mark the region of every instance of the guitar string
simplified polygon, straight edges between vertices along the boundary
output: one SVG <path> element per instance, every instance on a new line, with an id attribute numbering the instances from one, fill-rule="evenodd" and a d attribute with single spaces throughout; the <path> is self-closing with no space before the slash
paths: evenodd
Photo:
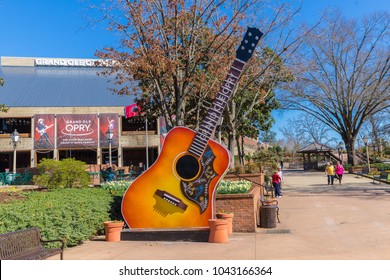
<path id="1" fill-rule="evenodd" d="M 201 156 L 206 146 L 207 146 L 208 140 L 214 131 L 217 124 L 225 108 L 227 103 L 231 96 L 233 89 L 237 82 L 238 78 L 242 71 L 246 63 L 238 59 L 235 59 L 228 74 L 223 83 L 221 87 L 222 89 L 226 89 L 223 93 L 221 89 L 218 93 L 216 98 L 209 109 L 204 122 L 200 126 L 201 131 L 199 130 L 190 146 L 189 151 L 197 156 Z M 208 126 L 213 126 L 211 132 L 204 128 L 204 123 L 207 121 Z M 223 106 L 216 103 L 217 98 L 219 103 L 219 101 L 225 102 Z M 237 61 L 242 65 L 239 65 L 240 69 L 234 66 Z M 223 85 L 228 84 L 234 85 L 231 89 Z M 235 76 L 232 70 L 236 70 L 239 74 Z M 217 97 L 222 95 L 227 99 L 225 100 Z M 231 77 L 235 77 L 234 81 L 229 80 Z M 193 144 L 197 144 L 196 148 L 192 148 Z M 206 136 L 207 140 L 203 139 Z M 213 107 L 216 105 L 217 108 Z M 199 145 L 201 146 L 199 150 Z M 196 151 L 194 154 L 194 149 Z"/>

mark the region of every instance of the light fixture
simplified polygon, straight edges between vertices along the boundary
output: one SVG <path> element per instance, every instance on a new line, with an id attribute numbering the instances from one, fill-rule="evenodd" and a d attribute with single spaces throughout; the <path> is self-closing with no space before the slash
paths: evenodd
<path id="1" fill-rule="evenodd" d="M 13 173 L 16 173 L 16 153 L 17 143 L 18 143 L 20 138 L 20 134 L 18 133 L 16 129 L 10 135 L 13 145 Z"/>
<path id="2" fill-rule="evenodd" d="M 15 128 L 14 132 L 12 132 L 10 136 L 13 143 L 15 146 L 18 142 L 20 137 L 20 135 Z"/>
<path id="3" fill-rule="evenodd" d="M 109 164 L 111 168 L 112 165 L 112 158 L 111 149 L 112 141 L 114 134 L 112 130 L 110 129 L 112 128 L 108 128 L 107 132 L 105 134 L 107 141 L 108 139 L 109 149 Z"/>

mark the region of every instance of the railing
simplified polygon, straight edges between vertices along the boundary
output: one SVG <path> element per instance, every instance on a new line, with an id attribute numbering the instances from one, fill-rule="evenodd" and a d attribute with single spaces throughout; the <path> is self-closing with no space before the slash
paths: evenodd
<path id="1" fill-rule="evenodd" d="M 29 172 L 18 173 L 2 172 L 4 173 L 0 173 L 0 185 L 24 185 L 31 184 L 32 182 L 32 174 L 28 173 Z"/>

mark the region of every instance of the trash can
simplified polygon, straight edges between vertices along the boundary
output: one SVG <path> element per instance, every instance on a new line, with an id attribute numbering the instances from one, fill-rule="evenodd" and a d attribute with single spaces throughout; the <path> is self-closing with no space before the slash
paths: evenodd
<path id="1" fill-rule="evenodd" d="M 260 227 L 265 228 L 275 228 L 276 226 L 276 214 L 277 206 L 273 204 L 267 204 L 269 205 L 264 205 L 260 206 Z"/>

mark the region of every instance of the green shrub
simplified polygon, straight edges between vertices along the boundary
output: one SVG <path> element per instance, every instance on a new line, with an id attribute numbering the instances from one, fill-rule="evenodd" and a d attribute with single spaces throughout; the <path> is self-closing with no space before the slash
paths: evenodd
<path id="1" fill-rule="evenodd" d="M 259 173 L 260 171 L 260 165 L 258 163 L 254 163 L 250 162 L 251 163 L 246 164 L 244 168 L 245 174 L 250 174 Z"/>
<path id="2" fill-rule="evenodd" d="M 73 246 L 77 245 L 93 236 L 97 233 L 103 231 L 103 222 L 107 220 L 111 220 L 111 208 L 115 198 L 105 190 L 94 188 L 81 188 L 79 189 L 60 189 L 44 192 L 40 192 L 36 191 L 25 193 L 26 199 L 21 201 L 13 201 L 12 203 L 0 204 L 0 233 L 3 233 L 33 227 L 37 227 L 41 229 L 43 239 L 56 239 L 61 238 L 65 240 L 67 246 Z"/>
<path id="3" fill-rule="evenodd" d="M 348 171 L 352 166 L 352 164 L 346 164 L 344 163 L 343 165 L 345 172 L 349 172 Z"/>
<path id="4" fill-rule="evenodd" d="M 378 171 L 385 171 L 390 170 L 390 164 L 382 163 L 376 163 L 372 164 L 373 167 L 377 167 Z"/>
<path id="5" fill-rule="evenodd" d="M 89 182 L 89 177 L 86 171 L 87 166 L 84 162 L 76 160 L 72 158 L 69 158 L 58 161 L 51 159 L 43 159 L 38 165 L 38 169 L 41 175 L 35 175 L 33 179 L 34 184 L 49 188 L 49 189 L 58 188 L 65 188 L 84 187 L 88 186 Z"/>
<path id="6" fill-rule="evenodd" d="M 242 180 L 235 181 L 227 180 L 221 180 L 217 188 L 217 194 L 232 194 L 247 193 L 251 187 L 252 183 L 250 181 Z"/>
<path id="7" fill-rule="evenodd" d="M 269 174 L 264 174 L 264 179 L 265 183 L 269 184 L 271 181 L 272 176 L 268 175 Z"/>
<path id="8" fill-rule="evenodd" d="M 113 197 L 113 200 L 111 206 L 111 210 L 110 215 L 112 220 L 123 220 L 123 217 L 121 211 L 121 205 L 124 193 L 128 188 L 132 182 L 133 181 L 119 180 L 121 181 L 116 181 L 106 182 L 101 185 L 101 189 L 108 190 Z"/>

